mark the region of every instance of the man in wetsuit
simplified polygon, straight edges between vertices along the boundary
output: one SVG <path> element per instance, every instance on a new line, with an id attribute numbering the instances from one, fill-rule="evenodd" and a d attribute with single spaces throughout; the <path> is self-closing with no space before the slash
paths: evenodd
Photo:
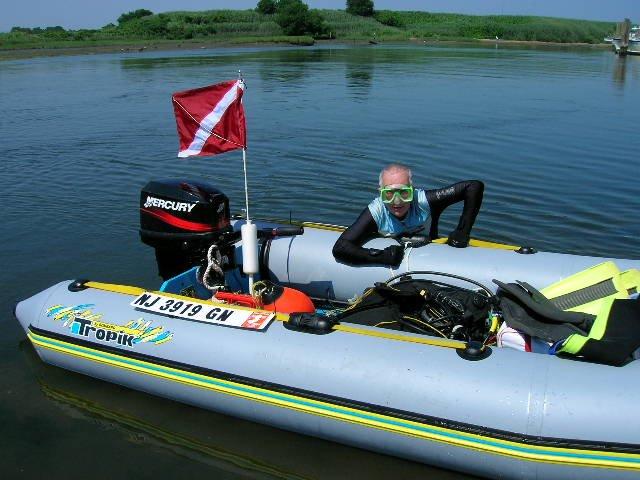
<path id="1" fill-rule="evenodd" d="M 441 214 L 451 204 L 464 201 L 463 211 L 457 226 L 449 236 L 447 242 L 450 246 L 463 248 L 468 245 L 470 232 L 481 205 L 484 187 L 483 183 L 476 180 L 462 181 L 441 189 L 425 190 L 413 188 L 411 170 L 402 164 L 390 164 L 382 170 L 379 177 L 380 193 L 362 212 L 356 221 L 339 237 L 333 248 L 333 257 L 342 262 L 352 264 L 380 264 L 397 266 L 401 263 L 404 253 L 403 246 L 392 245 L 382 250 L 373 248 L 362 248 L 363 244 L 376 236 L 396 237 L 413 235 L 424 230 L 426 222 L 431 219 L 428 240 L 438 239 L 438 221 Z"/>

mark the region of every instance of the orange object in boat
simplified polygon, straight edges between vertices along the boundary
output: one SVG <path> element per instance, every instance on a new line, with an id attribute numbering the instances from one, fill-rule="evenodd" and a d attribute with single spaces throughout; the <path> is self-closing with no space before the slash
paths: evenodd
<path id="1" fill-rule="evenodd" d="M 279 287 L 282 288 L 282 293 L 269 298 L 262 297 L 264 302 L 271 301 L 269 304 L 265 303 L 262 308 L 266 310 L 275 311 L 281 313 L 315 313 L 315 307 L 311 299 L 304 293 L 298 290 L 286 287 Z"/>
<path id="2" fill-rule="evenodd" d="M 248 294 L 219 291 L 214 294 L 215 299 L 229 303 L 243 306 L 253 308 L 260 308 L 257 300 Z"/>
<path id="3" fill-rule="evenodd" d="M 256 283 L 256 298 L 248 294 L 219 291 L 214 295 L 215 299 L 232 304 L 239 305 L 251 308 L 258 308 L 280 313 L 315 313 L 315 307 L 311 299 L 304 293 L 298 290 L 273 284 L 270 282 L 261 282 L 260 289 Z"/>

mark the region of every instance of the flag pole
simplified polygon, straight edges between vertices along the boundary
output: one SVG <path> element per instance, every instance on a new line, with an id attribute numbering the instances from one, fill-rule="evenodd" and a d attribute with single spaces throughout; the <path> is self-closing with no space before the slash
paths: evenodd
<path id="1" fill-rule="evenodd" d="M 246 136 L 245 138 L 245 144 L 242 149 L 243 160 L 244 180 L 245 197 L 246 213 L 246 220 L 247 224 L 251 224 L 249 212 L 248 184 L 247 179 L 247 174 L 246 151 Z M 238 70 L 238 81 L 245 85 L 241 70 Z"/>
<path id="2" fill-rule="evenodd" d="M 180 144 L 178 157 L 183 158 L 198 155 L 216 154 L 239 148 L 242 150 L 246 212 L 246 221 L 241 227 L 242 253 L 242 262 L 243 272 L 249 276 L 249 292 L 254 295 L 254 277 L 259 271 L 257 227 L 251 220 L 249 210 L 248 186 L 246 127 L 242 98 L 246 85 L 239 69 L 236 82 L 226 82 L 202 88 L 173 93 L 172 99 Z M 208 113 L 204 116 L 197 114 L 195 118 L 190 110 L 196 107 L 201 110 L 205 108 Z M 233 139 L 228 139 L 214 131 L 218 125 L 222 125 L 222 133 L 229 133 Z M 224 116 L 230 107 L 231 115 Z M 194 125 L 198 125 L 196 131 L 192 132 Z"/>
<path id="3" fill-rule="evenodd" d="M 246 147 L 242 149 L 243 162 L 244 178 L 245 201 L 246 209 L 246 220 L 247 224 L 251 224 L 249 212 L 249 206 L 248 189 L 247 174 L 246 151 Z"/>
<path id="4" fill-rule="evenodd" d="M 246 152 L 246 142 L 242 149 L 244 177 L 245 200 L 246 212 L 246 223 L 241 228 L 241 234 L 243 249 L 243 272 L 248 275 L 248 282 L 249 292 L 253 297 L 254 293 L 254 275 L 259 272 L 258 253 L 257 226 L 251 222 L 249 210 L 248 183 Z M 238 74 L 238 80 L 244 84 L 241 71 L 239 69 Z"/>
<path id="5" fill-rule="evenodd" d="M 246 213 L 246 223 L 241 228 L 243 263 L 243 272 L 248 275 L 248 282 L 249 292 L 253 297 L 254 293 L 254 275 L 259 272 L 257 249 L 258 251 L 257 232 L 257 226 L 251 222 L 249 211 L 247 175 L 246 160 L 246 149 L 243 147 L 243 157 L 244 173 L 245 191 Z"/>

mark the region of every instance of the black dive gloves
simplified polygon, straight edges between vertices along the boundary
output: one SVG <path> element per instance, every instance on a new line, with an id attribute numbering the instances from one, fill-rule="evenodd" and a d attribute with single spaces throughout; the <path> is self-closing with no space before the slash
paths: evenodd
<path id="1" fill-rule="evenodd" d="M 391 266 L 395 267 L 399 266 L 402 261 L 404 253 L 404 248 L 398 245 L 390 245 L 381 251 L 380 259 L 380 263 Z"/>
<path id="2" fill-rule="evenodd" d="M 459 229 L 455 229 L 450 233 L 448 237 L 447 244 L 453 247 L 459 248 L 463 248 L 467 247 L 469 243 L 470 237 L 469 233 Z"/>
<path id="3" fill-rule="evenodd" d="M 368 208 L 366 206 L 354 224 L 344 231 L 335 244 L 332 251 L 333 255 L 338 261 L 353 265 L 382 264 L 392 266 L 397 266 L 401 263 L 404 253 L 403 247 L 396 245 L 392 245 L 383 249 L 369 248 L 361 247 L 367 241 L 378 236 L 377 226 Z"/>
<path id="4" fill-rule="evenodd" d="M 399 245 L 391 245 L 383 249 L 369 248 L 361 248 L 351 251 L 349 258 L 349 263 L 354 264 L 380 264 L 395 267 L 399 266 L 402 261 L 404 254 L 404 248 Z M 334 256 L 336 256 L 336 252 L 339 252 L 337 258 L 341 257 L 340 253 L 345 246 L 340 240 L 336 243 L 337 249 L 334 245 Z"/>
<path id="5" fill-rule="evenodd" d="M 479 212 L 482 202 L 484 189 L 484 185 L 481 181 L 475 180 L 469 180 L 460 182 L 444 188 L 426 191 L 427 198 L 431 209 L 431 226 L 429 236 L 432 240 L 438 238 L 438 224 L 441 213 L 449 206 L 457 202 L 464 201 L 463 210 L 457 226 L 451 233 L 448 239 L 447 244 L 454 247 L 461 248 L 468 246 L 471 229 Z"/>

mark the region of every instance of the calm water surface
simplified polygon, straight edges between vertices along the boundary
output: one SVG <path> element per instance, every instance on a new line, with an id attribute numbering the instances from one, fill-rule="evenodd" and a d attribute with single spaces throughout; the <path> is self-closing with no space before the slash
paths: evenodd
<path id="1" fill-rule="evenodd" d="M 640 103 L 640 57 L 618 58 L 609 51 L 405 45 L 298 49 L 240 49 L 45 58 L 0 63 L 0 134 L 3 249 L 0 254 L 1 313 L 0 367 L 3 380 L 0 395 L 0 463 L 4 478 L 109 478 L 126 473 L 138 477 L 208 475 L 218 478 L 391 478 L 468 478 L 457 474 L 248 423 L 159 399 L 43 365 L 26 342 L 12 315 L 13 302 L 60 280 L 82 276 L 103 281 L 157 287 L 153 252 L 138 241 L 138 191 L 148 179 L 166 177 L 202 178 L 229 194 L 234 211 L 243 207 L 241 156 L 236 152 L 208 159 L 179 160 L 170 93 L 233 78 L 241 68 L 249 86 L 244 99 L 248 118 L 251 215 L 289 217 L 348 225 L 375 193 L 378 170 L 389 160 L 412 164 L 416 183 L 435 188 L 461 179 L 480 178 L 486 183 L 485 201 L 473 234 L 477 237 L 565 252 L 638 258 L 639 221 L 638 174 Z M 444 217 L 443 233 L 453 226 L 457 210 Z"/>

